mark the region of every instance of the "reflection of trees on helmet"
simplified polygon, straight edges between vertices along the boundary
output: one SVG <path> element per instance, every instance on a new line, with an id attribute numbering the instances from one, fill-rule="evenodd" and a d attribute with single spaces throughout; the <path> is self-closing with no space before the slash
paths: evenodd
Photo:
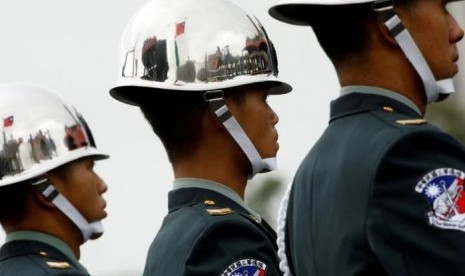
<path id="1" fill-rule="evenodd" d="M 45 131 L 39 130 L 34 135 L 30 132 L 27 144 L 24 145 L 28 155 L 34 163 L 39 163 L 43 160 L 49 160 L 57 155 L 55 143 L 51 137 L 49 130 Z M 24 172 L 24 165 L 21 160 L 21 155 L 20 148 L 23 144 L 23 138 L 19 137 L 16 141 L 12 135 L 9 140 L 4 143 L 2 151 L 0 153 L 0 172 L 1 176 L 14 174 Z"/>
<path id="2" fill-rule="evenodd" d="M 159 81 L 164 81 L 169 77 L 167 76 L 168 70 L 167 49 L 166 44 L 166 40 L 158 40 L 154 37 L 149 39 L 144 42 L 142 52 L 142 62 L 144 66 L 144 75 L 142 78 L 154 80 Z"/>
<path id="3" fill-rule="evenodd" d="M 31 156 L 36 163 L 40 163 L 41 160 L 48 160 L 52 158 L 57 155 L 55 142 L 53 140 L 50 135 L 50 131 L 48 130 L 44 133 L 40 129 L 34 136 L 30 133 L 28 143 L 30 147 L 29 150 Z"/>
<path id="4" fill-rule="evenodd" d="M 186 82 L 195 82 L 196 75 L 196 71 L 194 62 L 190 60 L 189 59 L 186 63 L 178 67 L 176 71 L 176 76 L 177 80 L 180 80 Z"/>
<path id="5" fill-rule="evenodd" d="M 17 141 L 12 139 L 8 140 L 3 146 L 3 148 L 0 152 L 0 177 L 13 173 L 18 173 L 23 170 L 23 166 L 19 157 L 19 146 L 22 140 Z"/>
<path id="6" fill-rule="evenodd" d="M 268 50 L 269 50 L 265 39 L 262 34 L 258 34 L 252 38 L 247 37 L 245 43 L 242 53 L 242 55 L 233 56 L 229 49 L 228 45 L 221 48 L 217 46 L 216 52 L 206 55 L 205 67 L 199 70 L 197 77 L 199 80 L 208 82 L 221 81 L 243 75 L 251 75 L 272 72 L 269 62 Z"/>

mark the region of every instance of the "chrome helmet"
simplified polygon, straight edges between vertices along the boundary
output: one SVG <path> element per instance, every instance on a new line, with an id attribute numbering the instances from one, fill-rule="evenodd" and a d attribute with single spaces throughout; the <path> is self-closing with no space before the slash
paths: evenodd
<path id="1" fill-rule="evenodd" d="M 91 155 L 97 159 L 105 159 L 110 157 L 98 151 L 90 129 L 82 116 L 75 108 L 68 104 L 48 89 L 34 85 L 15 83 L 0 85 L 0 115 L 2 119 L 2 136 L 0 144 L 0 187 L 29 180 L 31 184 L 70 219 L 78 228 L 81 232 L 84 242 L 91 238 L 100 236 L 103 232 L 103 226 L 101 221 L 88 222 L 83 216 L 64 196 L 59 193 L 45 175 L 45 173 L 69 162 Z"/>
<path id="2" fill-rule="evenodd" d="M 278 68 L 275 50 L 264 28 L 257 18 L 248 14 L 244 10 L 228 0 L 176 0 L 152 0 L 144 5 L 129 22 L 122 39 L 122 50 L 118 84 L 109 92 L 114 98 L 128 104 L 137 105 L 138 98 L 149 93 L 166 93 L 170 91 L 185 91 L 185 93 L 197 93 L 208 102 L 211 110 L 237 143 L 250 161 L 252 170 L 251 177 L 257 173 L 276 169 L 276 157 L 263 159 L 240 125 L 230 113 L 223 96 L 223 89 L 257 83 L 270 83 L 275 84 L 268 90 L 268 94 L 283 94 L 291 91 L 292 87 L 278 79 Z M 136 87 L 149 89 L 133 89 Z"/>
<path id="3" fill-rule="evenodd" d="M 279 0 L 278 3 L 269 9 L 269 14 L 276 19 L 286 23 L 297 25 L 309 25 L 309 22 L 306 18 L 312 7 L 324 5 L 326 6 L 349 5 L 371 3 L 374 11 L 378 13 L 383 20 L 385 25 L 399 45 L 405 56 L 410 62 L 420 77 L 425 90 L 425 95 L 428 103 L 439 101 L 446 97 L 440 97 L 451 94 L 455 92 L 453 81 L 451 78 L 436 80 L 428 64 L 413 38 L 403 24 L 401 19 L 396 12 L 395 5 L 398 2 L 402 2 L 402 0 Z M 464 0 L 450 0 L 446 2 L 455 2 Z"/>
<path id="4" fill-rule="evenodd" d="M 113 97 L 125 103 L 136 105 L 133 93 L 147 93 L 147 90 L 126 89 L 130 87 L 145 87 L 159 90 L 202 91 L 214 90 L 261 82 L 272 82 L 277 84 L 270 93 L 278 94 L 290 92 L 292 88 L 278 79 L 278 70 L 275 50 L 264 28 L 258 20 L 230 1 L 200 0 L 193 1 L 189 0 L 154 0 L 145 4 L 133 17 L 127 26 L 122 39 L 121 60 L 117 85 L 110 92 Z"/>
<path id="5" fill-rule="evenodd" d="M 71 161 L 87 156 L 94 156 L 99 159 L 108 158 L 108 156 L 98 151 L 91 132 L 83 117 L 70 105 L 66 103 L 56 95 L 46 88 L 27 84 L 1 84 L 0 89 L 0 109 L 2 136 L 0 140 L 0 186 L 9 185 L 34 178 Z"/>

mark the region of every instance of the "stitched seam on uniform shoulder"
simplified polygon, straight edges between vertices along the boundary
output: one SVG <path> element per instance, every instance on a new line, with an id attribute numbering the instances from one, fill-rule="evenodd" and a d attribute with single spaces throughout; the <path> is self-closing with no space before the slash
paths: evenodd
<path id="1" fill-rule="evenodd" d="M 313 233 L 315 233 L 315 231 L 313 231 L 314 225 L 313 217 L 315 217 L 315 216 L 312 212 L 312 218 L 311 216 L 312 222 L 312 229 L 311 240 L 313 244 L 314 242 L 314 237 Z M 313 263 L 316 264 L 317 264 L 316 256 L 315 251 L 312 255 L 313 257 Z M 314 265 L 315 272 L 314 270 L 315 275 L 320 275 L 318 271 L 317 270 L 318 265 Z M 315 171 L 315 167 L 316 167 L 318 163 L 316 159 L 313 166 L 314 167 L 310 170 L 313 171 Z M 313 195 L 315 194 L 313 189 L 315 185 L 311 185 L 312 189 L 311 194 Z M 312 174 L 311 178 L 311 182 L 315 181 L 314 180 L 314 174 Z M 317 203 L 318 202 L 312 199 L 312 205 Z M 319 156 L 319 147 L 318 150 L 315 155 L 315 156 Z M 312 210 L 316 210 L 316 207 L 315 209 L 313 205 L 311 209 Z M 314 249 L 313 247 L 309 247 L 309 249 L 311 249 L 314 251 Z"/>
<path id="2" fill-rule="evenodd" d="M 397 142 L 397 138 L 384 144 L 384 148 L 380 152 L 380 153 L 377 157 L 376 162 L 374 162 L 373 166 L 376 167 L 376 170 L 371 171 L 370 182 L 370 186 L 369 197 L 367 201 L 367 204 L 365 212 L 364 232 L 365 232 L 363 236 L 365 240 L 367 245 L 370 246 L 368 238 L 368 234 L 369 230 L 368 222 L 370 215 L 370 209 L 373 208 L 374 192 L 376 183 L 376 179 L 383 161 L 390 150 Z M 371 111 L 370 113 L 378 120 L 400 133 L 401 132 L 399 128 L 395 127 L 384 120 L 375 112 Z"/>
<path id="3" fill-rule="evenodd" d="M 212 222 L 208 220 L 209 216 L 209 214 L 207 217 L 207 213 L 204 205 L 199 203 L 200 204 L 195 204 L 188 207 L 186 208 L 192 208 L 194 212 L 198 215 L 199 219 L 201 219 L 203 223 L 202 222 L 203 227 L 198 232 L 196 237 L 191 244 L 188 251 L 186 251 L 186 256 L 185 254 L 183 263 L 184 265 L 183 270 L 183 274 L 185 273 L 186 265 L 188 259 L 191 254 L 192 250 L 197 246 L 199 240 L 203 233 L 207 230 L 209 225 L 213 223 Z"/>
<path id="4" fill-rule="evenodd" d="M 370 206 L 372 206 L 374 187 L 376 185 L 375 180 L 386 158 L 394 147 L 401 143 L 404 143 L 405 140 L 412 136 L 421 135 L 428 132 L 434 132 L 434 129 L 418 129 L 418 130 L 406 132 L 394 141 L 390 143 L 388 147 L 384 151 L 384 153 L 378 163 L 377 170 L 372 181 L 372 188 L 370 196 Z M 398 248 L 402 249 L 402 247 L 397 243 L 392 234 L 390 224 L 386 222 L 385 213 L 383 209 L 380 210 L 382 216 L 382 220 L 386 230 L 391 238 L 390 240 L 394 245 L 395 243 Z M 405 260 L 405 256 L 402 252 L 402 259 L 404 263 L 404 267 L 408 269 L 407 261 Z M 368 225 L 366 220 L 365 228 L 368 233 Z M 367 208 L 367 212 L 369 212 L 368 210 Z"/>

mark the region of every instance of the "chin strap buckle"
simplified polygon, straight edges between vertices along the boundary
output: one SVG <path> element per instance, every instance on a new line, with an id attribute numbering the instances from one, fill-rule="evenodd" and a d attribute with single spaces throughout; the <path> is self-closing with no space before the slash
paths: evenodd
<path id="1" fill-rule="evenodd" d="M 394 6 L 394 0 L 377 0 L 372 3 L 372 7 L 374 11 L 379 12 L 383 12 L 389 10 L 393 10 Z"/>
<path id="2" fill-rule="evenodd" d="M 217 100 L 221 100 L 224 98 L 224 94 L 223 90 L 212 90 L 210 91 L 206 91 L 203 95 L 204 100 L 208 102 L 217 101 Z"/>

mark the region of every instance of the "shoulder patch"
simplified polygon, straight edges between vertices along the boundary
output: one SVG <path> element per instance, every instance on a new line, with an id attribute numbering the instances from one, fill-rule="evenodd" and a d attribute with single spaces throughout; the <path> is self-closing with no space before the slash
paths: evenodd
<path id="1" fill-rule="evenodd" d="M 464 185 L 465 173 L 459 170 L 450 168 L 441 168 L 430 172 L 421 179 L 417 184 L 414 190 L 422 195 L 428 201 L 430 208 L 426 213 L 428 221 L 428 224 L 439 228 L 465 231 L 465 196 Z"/>
<path id="2" fill-rule="evenodd" d="M 71 265 L 67 262 L 55 262 L 49 261 L 47 262 L 46 262 L 49 267 L 53 269 L 70 269 L 71 267 Z"/>
<path id="3" fill-rule="evenodd" d="M 266 265 L 264 262 L 254 259 L 242 259 L 233 263 L 225 269 L 221 276 L 240 276 L 244 275 L 255 276 L 266 276 Z"/>
<path id="4" fill-rule="evenodd" d="M 428 122 L 424 119 L 420 119 L 422 118 L 418 119 L 411 119 L 401 120 L 397 120 L 396 123 L 403 125 L 419 125 L 427 123 Z"/>
<path id="5" fill-rule="evenodd" d="M 235 212 L 232 209 L 228 208 L 218 208 L 216 209 L 206 209 L 207 212 L 212 216 L 221 216 L 231 214 Z"/>

